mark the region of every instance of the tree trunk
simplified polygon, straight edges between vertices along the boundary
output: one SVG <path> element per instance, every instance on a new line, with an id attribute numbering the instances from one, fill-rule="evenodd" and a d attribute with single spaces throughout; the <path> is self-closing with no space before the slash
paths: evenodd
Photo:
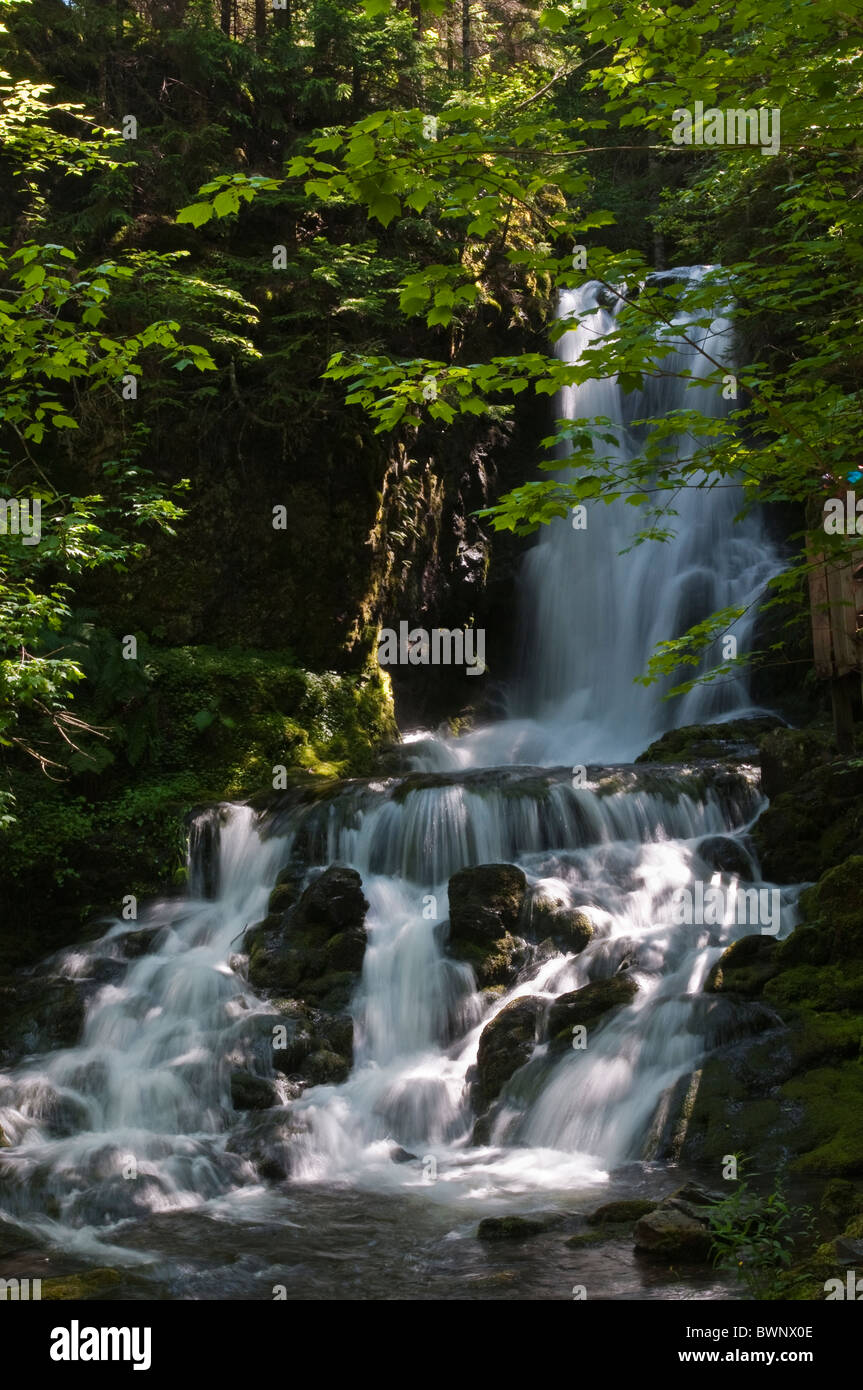
<path id="1" fill-rule="evenodd" d="M 226 36 L 230 37 L 231 33 L 231 25 L 232 5 L 231 0 L 220 0 L 220 27 L 222 31 Z"/>
<path id="2" fill-rule="evenodd" d="M 469 83 L 471 78 L 471 56 L 470 52 L 471 40 L 471 27 L 470 0 L 462 0 L 462 66 L 465 83 Z"/>

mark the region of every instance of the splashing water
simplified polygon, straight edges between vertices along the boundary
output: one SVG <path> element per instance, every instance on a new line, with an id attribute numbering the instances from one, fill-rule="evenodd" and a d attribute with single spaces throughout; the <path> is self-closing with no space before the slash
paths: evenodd
<path id="1" fill-rule="evenodd" d="M 294 806 L 268 820 L 241 806 L 216 808 L 195 819 L 190 837 L 189 898 L 152 905 L 135 927 L 117 920 L 101 940 L 65 953 L 56 968 L 89 991 L 80 1045 L 26 1060 L 0 1079 L 0 1123 L 12 1146 L 0 1154 L 3 1207 L 8 1217 L 82 1252 L 112 1247 L 116 1260 L 147 1258 L 124 1244 L 124 1232 L 145 1215 L 223 1207 L 261 1189 L 260 1173 L 230 1141 L 239 1119 L 231 1103 L 231 1072 L 239 1067 L 273 1083 L 285 1116 L 293 1182 L 420 1190 L 431 1201 L 491 1209 L 550 1193 L 588 1191 L 620 1164 L 661 1154 L 663 1122 L 710 1047 L 771 1023 L 760 1006 L 735 1007 L 701 992 L 707 972 L 730 940 L 751 930 L 727 916 L 712 926 L 671 926 L 671 894 L 698 878 L 733 889 L 735 877 L 713 871 L 699 850 L 705 836 L 743 836 L 764 804 L 752 772 L 597 768 L 598 759 L 625 763 L 670 725 L 750 713 L 744 680 L 698 688 L 672 706 L 633 683 L 656 643 L 727 603 L 749 604 L 779 565 L 756 517 L 733 524 L 741 500 L 734 489 L 687 490 L 678 502 L 677 539 L 621 554 L 635 528 L 631 506 L 593 507 L 586 532 L 555 521 L 526 558 L 521 598 L 522 672 L 510 695 L 510 719 L 457 740 L 425 741 L 416 771 L 443 770 L 439 776 L 352 783 L 310 805 Z M 301 854 L 310 876 L 335 861 L 358 869 L 369 906 L 362 980 L 353 1002 L 354 1066 L 347 1081 L 294 1095 L 270 1067 L 274 1007 L 255 995 L 244 976 L 243 932 L 264 917 L 277 872 Z M 446 951 L 447 880 L 465 865 L 517 863 L 526 873 L 530 892 L 587 912 L 594 938 L 578 956 L 529 945 L 516 983 L 495 997 L 477 992 L 471 968 Z M 481 1031 L 509 1002 L 530 995 L 543 1011 L 565 992 L 624 973 L 639 986 L 632 1000 L 596 1031 L 587 1050 L 555 1052 L 542 1042 L 507 1084 L 483 1142 L 474 1144 L 471 1088 Z M 684 406 L 685 383 L 661 379 L 627 402 L 615 381 L 593 382 L 563 393 L 566 417 L 606 415 L 629 424 L 620 454 L 637 449 L 633 419 Z M 591 287 L 562 295 L 561 314 L 587 314 L 580 328 L 563 336 L 560 351 L 571 362 L 614 322 Z M 782 936 L 794 925 L 796 890 L 782 890 Z M 724 320 L 698 332 L 721 348 L 731 330 Z M 703 376 L 697 354 L 682 345 L 678 364 Z M 589 766 L 586 785 L 572 784 L 575 764 Z M 393 1145 L 404 1146 L 414 1160 L 393 1164 Z M 745 617 L 734 631 L 743 645 L 753 619 Z"/>

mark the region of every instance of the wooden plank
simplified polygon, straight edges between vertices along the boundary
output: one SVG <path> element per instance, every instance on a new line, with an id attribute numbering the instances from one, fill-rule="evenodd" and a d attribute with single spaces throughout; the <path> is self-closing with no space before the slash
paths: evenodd
<path id="1" fill-rule="evenodd" d="M 843 676 L 859 670 L 859 651 L 855 636 L 856 627 L 855 589 L 850 562 L 841 565 L 833 564 L 827 566 L 827 581 L 832 634 L 834 669 L 837 675 Z"/>
<path id="2" fill-rule="evenodd" d="M 819 679 L 828 679 L 834 674 L 833 649 L 830 612 L 828 606 L 828 589 L 826 569 L 823 554 L 810 555 L 810 559 L 818 566 L 809 573 L 810 605 L 815 667 L 816 675 Z"/>

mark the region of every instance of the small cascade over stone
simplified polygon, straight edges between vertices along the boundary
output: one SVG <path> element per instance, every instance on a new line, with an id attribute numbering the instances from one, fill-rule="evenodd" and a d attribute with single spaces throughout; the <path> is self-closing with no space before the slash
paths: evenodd
<path id="1" fill-rule="evenodd" d="M 593 507 L 586 532 L 555 522 L 527 556 L 521 596 L 522 672 L 510 695 L 510 718 L 459 739 L 417 742 L 412 771 L 284 796 L 265 813 L 240 805 L 204 809 L 190 821 L 188 896 L 149 905 L 137 922 L 114 921 L 99 939 L 60 955 L 45 970 L 79 989 L 86 1013 L 78 1042 L 49 1052 L 38 1044 L 0 1076 L 0 1188 L 3 1219 L 89 1256 L 109 1249 L 113 1263 L 147 1263 L 149 1239 L 133 1238 L 141 1223 L 198 1211 L 240 1223 L 288 1186 L 410 1193 L 431 1203 L 472 1212 L 595 1190 L 622 1164 L 667 1158 L 680 1096 L 712 1047 L 778 1023 L 765 1006 L 732 1004 L 703 986 L 728 943 L 760 929 L 738 913 L 743 889 L 779 904 L 771 932 L 785 936 L 795 921 L 796 891 L 763 884 L 746 833 L 764 804 L 753 767 L 719 762 L 672 768 L 629 761 L 669 725 L 752 713 L 743 679 L 701 688 L 672 704 L 633 684 L 656 643 L 726 603 L 749 604 L 779 565 L 756 518 L 734 525 L 740 499 L 732 489 L 688 490 L 677 502 L 677 540 L 621 554 L 637 524 L 631 506 Z M 681 409 L 687 384 L 664 377 L 625 402 L 615 380 L 567 391 L 560 413 L 622 420 L 621 455 L 637 446 L 634 420 L 659 408 Z M 615 314 L 590 286 L 561 296 L 561 314 L 586 316 L 562 341 L 560 352 L 573 361 L 593 334 L 609 332 Z M 677 922 L 674 894 L 697 883 L 721 890 L 725 906 L 704 921 Z M 725 347 L 730 329 L 724 319 L 701 331 Z M 698 355 L 681 343 L 680 364 L 699 377 Z M 745 643 L 750 617 L 735 629 Z"/>

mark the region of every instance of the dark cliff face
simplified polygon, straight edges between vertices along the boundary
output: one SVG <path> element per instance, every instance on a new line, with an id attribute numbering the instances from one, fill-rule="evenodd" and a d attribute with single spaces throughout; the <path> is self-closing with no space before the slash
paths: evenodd
<path id="1" fill-rule="evenodd" d="M 344 404 L 342 390 L 316 380 L 317 399 L 302 418 L 269 397 L 274 370 L 271 358 L 257 374 L 222 380 L 210 411 L 180 419 L 175 412 L 153 430 L 151 456 L 166 479 L 193 478 L 177 537 L 156 538 L 144 561 L 117 579 L 98 575 L 82 584 L 81 602 L 94 604 L 117 631 L 145 632 L 164 645 L 238 647 L 287 651 L 298 665 L 309 670 L 358 671 L 374 661 L 379 626 L 463 629 L 469 626 L 485 629 L 487 674 L 470 678 L 458 667 L 400 665 L 389 669 L 400 723 L 436 723 L 467 708 L 493 710 L 496 690 L 511 672 L 517 561 L 528 542 L 494 529 L 474 513 L 535 472 L 538 440 L 548 426 L 549 401 L 524 394 L 507 420 L 463 416 L 445 429 L 426 426 L 397 435 L 375 435 L 362 410 Z M 510 330 L 492 349 L 512 353 L 525 344 L 528 335 Z"/>
<path id="2" fill-rule="evenodd" d="M 401 726 L 434 725 L 447 718 L 493 714 L 513 668 L 518 563 L 529 540 L 498 531 L 474 514 L 533 473 L 536 463 L 536 443 L 546 422 L 548 403 L 529 401 L 506 427 L 474 420 L 460 424 L 438 440 L 423 442 L 422 487 L 416 502 L 413 543 L 407 554 L 396 551 L 392 568 L 382 588 L 377 612 L 382 625 L 398 632 L 400 623 L 425 630 L 474 628 L 483 634 L 485 673 L 469 676 L 466 666 L 424 664 L 389 666 L 397 718 Z"/>

